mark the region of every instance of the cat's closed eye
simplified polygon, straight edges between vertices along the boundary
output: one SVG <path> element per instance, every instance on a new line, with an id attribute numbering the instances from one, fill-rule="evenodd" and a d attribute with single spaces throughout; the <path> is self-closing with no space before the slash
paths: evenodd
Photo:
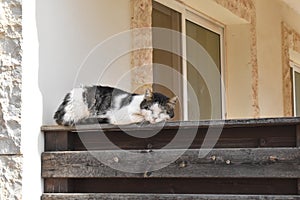
<path id="1" fill-rule="evenodd" d="M 174 116 L 174 111 L 172 110 L 167 110 L 166 112 L 172 119 Z"/>
<path id="2" fill-rule="evenodd" d="M 142 106 L 142 109 L 150 110 L 150 106 L 149 105 L 146 105 Z"/>

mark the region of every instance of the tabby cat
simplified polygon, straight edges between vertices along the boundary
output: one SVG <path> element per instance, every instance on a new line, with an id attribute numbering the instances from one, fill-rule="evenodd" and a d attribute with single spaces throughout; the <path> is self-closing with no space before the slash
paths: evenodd
<path id="1" fill-rule="evenodd" d="M 145 94 L 141 95 L 127 92 L 116 88 L 105 86 L 96 85 L 94 86 L 88 86 L 77 88 L 75 88 L 67 94 L 54 115 L 54 118 L 57 124 L 68 126 L 77 124 L 90 119 L 104 120 L 111 124 L 120 125 L 148 122 L 152 124 L 168 120 L 174 117 L 174 108 L 178 98 L 177 97 L 169 98 L 160 93 L 154 93 L 147 89 Z"/>

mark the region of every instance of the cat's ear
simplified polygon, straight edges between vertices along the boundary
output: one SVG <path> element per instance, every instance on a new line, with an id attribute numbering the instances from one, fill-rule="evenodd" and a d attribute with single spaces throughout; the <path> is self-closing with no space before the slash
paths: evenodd
<path id="1" fill-rule="evenodd" d="M 149 89 L 146 89 L 144 98 L 147 100 L 151 100 L 153 95 L 152 91 L 148 88 Z"/>
<path id="2" fill-rule="evenodd" d="M 177 100 L 178 102 L 178 98 L 179 97 L 175 96 L 171 98 L 170 98 L 168 102 L 169 103 L 167 104 L 173 108 L 175 107 Z"/>

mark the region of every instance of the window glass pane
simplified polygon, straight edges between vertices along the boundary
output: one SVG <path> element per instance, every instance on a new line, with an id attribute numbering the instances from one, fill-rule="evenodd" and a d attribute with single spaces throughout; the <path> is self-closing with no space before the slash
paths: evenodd
<path id="1" fill-rule="evenodd" d="M 296 72 L 295 73 L 295 99 L 296 103 L 295 101 L 296 111 L 296 116 L 300 116 L 300 73 Z"/>
<path id="2" fill-rule="evenodd" d="M 179 98 L 179 102 L 182 102 L 182 60 L 180 55 L 177 55 L 171 52 L 181 52 L 181 38 L 175 36 L 171 34 L 171 30 L 169 34 L 162 35 L 154 30 L 152 33 L 152 42 L 154 47 L 159 46 L 159 43 L 164 42 L 164 45 L 171 51 L 167 51 L 160 49 L 153 48 L 153 90 L 156 92 L 160 92 L 170 97 L 174 96 L 176 94 Z M 152 21 L 152 27 L 166 28 L 167 29 L 176 31 L 181 32 L 181 15 L 180 13 L 157 2 L 153 2 Z M 180 103 L 178 103 L 175 108 L 175 116 L 173 120 L 182 120 L 182 107 Z"/>
<path id="3" fill-rule="evenodd" d="M 208 88 L 202 76 L 197 72 L 200 71 L 201 56 L 198 57 L 198 62 L 194 63 L 194 67 L 189 61 L 187 64 L 187 77 L 188 81 L 191 85 L 191 88 L 188 88 L 188 108 L 189 120 L 212 119 L 211 112 L 212 103 L 211 102 L 211 96 L 209 92 Z M 220 42 L 220 35 L 190 21 L 186 20 L 186 34 L 193 39 L 199 43 L 207 52 L 214 62 L 220 72 L 221 71 Z M 219 91 L 219 95 L 212 98 L 217 98 L 218 105 L 214 105 L 214 107 L 217 111 L 218 115 L 217 118 L 222 119 L 221 102 L 221 88 L 219 84 L 216 84 L 218 88 L 214 88 Z M 187 39 L 187 55 L 194 54 L 196 50 L 191 45 Z M 198 99 L 192 98 L 193 91 L 196 95 Z M 199 107 L 200 113 L 196 113 L 197 109 L 195 109 L 196 106 Z M 201 67 L 212 68 L 216 66 L 201 66 Z M 217 77 L 207 77 L 206 78 L 214 79 Z M 219 83 L 221 80 L 214 80 Z"/>

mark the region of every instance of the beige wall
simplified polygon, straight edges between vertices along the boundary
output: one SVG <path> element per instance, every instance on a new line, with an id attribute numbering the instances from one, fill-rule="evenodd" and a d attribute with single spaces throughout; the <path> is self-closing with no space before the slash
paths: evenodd
<path id="1" fill-rule="evenodd" d="M 258 95 L 260 111 L 260 117 L 272 117 L 283 116 L 283 101 L 282 78 L 282 71 L 281 48 L 282 44 L 281 39 L 281 20 L 280 5 L 277 1 L 271 0 L 256 0 L 256 12 L 257 24 L 256 28 L 257 34 L 257 43 L 259 78 L 259 82 Z"/>
<path id="2" fill-rule="evenodd" d="M 225 78 L 226 80 L 226 88 L 227 118 L 247 118 L 252 117 L 253 113 L 252 102 L 253 104 L 252 95 L 252 86 L 251 88 L 252 78 L 251 52 L 250 49 L 251 45 L 250 38 L 250 24 L 239 24 L 237 25 L 231 25 L 227 26 L 226 31 L 226 62 Z"/>
<path id="3" fill-rule="evenodd" d="M 285 4 L 284 3 L 278 0 L 276 0 L 280 2 L 277 3 L 280 4 L 280 9 L 282 21 L 290 25 L 293 29 L 299 33 L 300 33 L 300 25 L 299 21 L 300 15 L 294 11 L 294 9 Z"/>
<path id="4" fill-rule="evenodd" d="M 283 50 L 282 39 L 282 22 L 288 24 L 290 28 L 299 33 L 300 33 L 300 15 L 280 0 L 241 0 L 237 1 L 221 0 L 212 0 L 205 6 L 201 6 L 201 1 L 186 0 L 182 1 L 219 22 L 223 23 L 225 27 L 226 45 L 225 43 L 226 57 L 225 81 L 226 83 L 226 102 L 227 118 L 277 117 L 284 116 L 284 103 L 282 61 L 282 54 Z M 217 15 L 209 11 L 214 8 L 217 9 L 219 14 Z M 233 14 L 236 18 L 229 16 Z"/>
<path id="5" fill-rule="evenodd" d="M 291 103 L 289 95 L 287 97 L 286 93 L 291 93 L 291 87 L 287 88 L 286 84 L 291 82 L 290 77 L 286 77 L 283 73 L 283 68 L 287 68 L 288 72 L 287 73 L 289 76 L 289 66 L 282 66 L 287 61 L 283 61 L 283 57 L 289 57 L 289 55 L 284 55 L 289 52 L 283 49 L 285 48 L 285 44 L 289 44 L 291 41 L 282 41 L 288 39 L 283 37 L 282 29 L 282 25 L 286 24 L 294 34 L 300 33 L 300 23 L 299 25 L 300 15 L 291 8 L 279 0 L 256 0 L 257 29 L 257 40 L 259 75 L 259 104 L 261 112 L 260 117 L 270 117 L 291 116 L 291 105 L 286 105 Z M 292 49 L 292 46 L 288 47 Z"/>

